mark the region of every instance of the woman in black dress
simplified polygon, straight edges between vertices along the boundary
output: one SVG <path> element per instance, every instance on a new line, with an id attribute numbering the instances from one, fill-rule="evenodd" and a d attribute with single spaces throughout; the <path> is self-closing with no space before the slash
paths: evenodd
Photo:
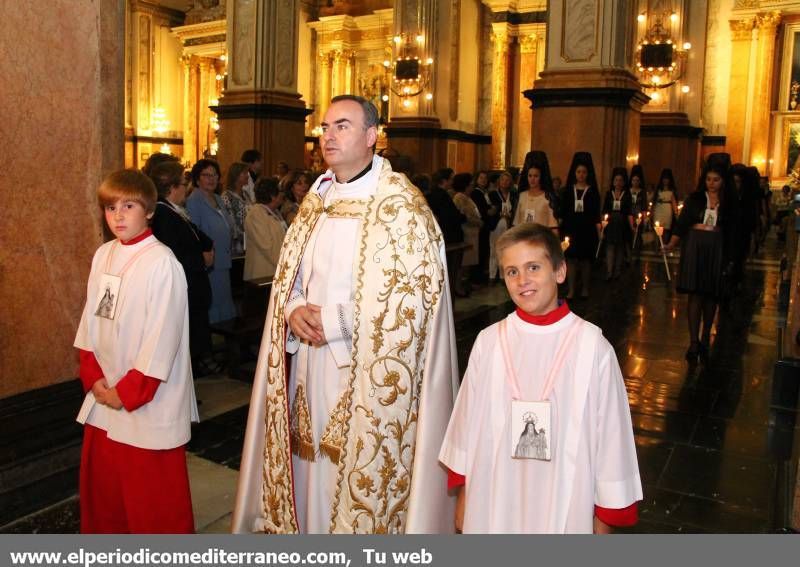
<path id="1" fill-rule="evenodd" d="M 631 196 L 627 189 L 628 182 L 626 168 L 618 167 L 612 170 L 611 188 L 606 194 L 602 212 L 607 216 L 608 223 L 604 232 L 604 241 L 606 261 L 606 280 L 617 279 L 620 274 L 625 254 L 625 250 L 630 240 L 633 229 L 632 203 Z"/>
<path id="2" fill-rule="evenodd" d="M 665 248 L 668 252 L 681 243 L 680 265 L 676 286 L 679 292 L 689 294 L 688 313 L 688 322 L 690 345 L 685 357 L 691 361 L 708 353 L 712 325 L 732 263 L 732 248 L 735 241 L 736 222 L 735 201 L 730 197 L 729 190 L 728 168 L 718 162 L 705 166 L 698 189 L 686 199 L 670 240 Z M 702 335 L 699 329 L 702 319 Z"/>
<path id="3" fill-rule="evenodd" d="M 151 172 L 151 176 L 157 188 L 158 198 L 156 209 L 151 224 L 152 231 L 156 238 L 170 248 L 184 269 L 187 282 L 189 322 L 190 350 L 195 374 L 199 376 L 218 370 L 210 360 L 212 346 L 208 311 L 212 298 L 207 268 L 213 263 L 213 241 L 190 221 L 184 207 L 187 188 L 183 173 L 183 166 L 179 162 L 171 161 L 156 166 Z"/>
<path id="4" fill-rule="evenodd" d="M 565 236 L 569 237 L 570 244 L 565 253 L 568 266 L 567 278 L 568 286 L 568 298 L 574 298 L 577 279 L 581 280 L 581 298 L 588 298 L 590 290 L 590 281 L 592 262 L 594 260 L 601 230 L 601 201 L 591 155 L 587 152 L 577 152 L 573 157 L 566 183 L 561 195 L 562 230 Z"/>
<path id="5" fill-rule="evenodd" d="M 649 209 L 648 204 L 644 181 L 644 173 L 641 165 L 637 164 L 631 168 L 631 174 L 629 184 L 629 191 L 631 198 L 631 213 L 635 223 L 639 219 L 638 226 L 635 224 L 634 232 L 631 233 L 631 239 L 626 248 L 626 263 L 630 263 L 632 253 L 636 252 L 633 248 L 635 244 L 637 250 L 641 248 L 642 234 L 646 227 L 646 215 Z"/>

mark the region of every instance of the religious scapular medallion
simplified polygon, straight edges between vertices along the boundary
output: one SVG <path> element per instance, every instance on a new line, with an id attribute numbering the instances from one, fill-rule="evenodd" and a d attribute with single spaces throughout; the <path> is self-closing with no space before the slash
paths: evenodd
<path id="1" fill-rule="evenodd" d="M 613 210 L 616 211 L 620 211 L 621 209 L 621 201 L 619 200 L 614 200 L 613 203 Z"/>
<path id="2" fill-rule="evenodd" d="M 98 292 L 97 301 L 97 307 L 95 312 L 95 316 L 102 317 L 110 320 L 114 319 L 116 310 L 121 282 L 121 277 L 105 273 L 101 275 Z"/>
<path id="3" fill-rule="evenodd" d="M 512 400 L 511 415 L 511 457 L 517 459 L 531 459 L 551 461 L 551 403 L 547 401 L 530 401 Z"/>
<path id="4" fill-rule="evenodd" d="M 706 209 L 703 224 L 709 226 L 714 227 L 717 223 L 718 213 L 717 209 Z"/>
<path id="5" fill-rule="evenodd" d="M 584 212 L 584 204 L 582 200 L 576 200 L 575 203 L 575 211 L 576 213 L 580 213 Z"/>
<path id="6" fill-rule="evenodd" d="M 526 209 L 525 212 L 525 222 L 530 223 L 535 222 L 535 210 L 531 209 Z"/>

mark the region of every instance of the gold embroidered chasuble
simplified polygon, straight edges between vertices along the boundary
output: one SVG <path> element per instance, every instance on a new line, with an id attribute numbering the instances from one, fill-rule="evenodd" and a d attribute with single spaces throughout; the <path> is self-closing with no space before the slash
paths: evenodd
<path id="1" fill-rule="evenodd" d="M 443 531 L 452 521 L 452 501 L 446 498 L 446 474 L 435 462 L 452 407 L 457 376 L 454 336 L 441 233 L 423 196 L 403 175 L 393 172 L 387 160 L 376 160 L 380 165 L 377 190 L 366 200 L 334 200 L 326 208 L 316 189 L 326 176 L 318 180 L 303 202 L 284 240 L 273 285 L 255 380 L 233 526 L 234 532 L 298 533 L 292 474 L 292 451 L 306 459 L 329 458 L 338 464 L 335 495 L 330 520 L 330 533 L 403 533 L 407 531 Z M 310 430 L 310 419 L 303 385 L 299 384 L 290 409 L 287 371 L 285 310 L 314 228 L 323 213 L 331 217 L 360 219 L 354 265 L 353 331 L 348 383 L 327 423 L 317 452 Z M 415 491 L 429 503 L 413 504 L 414 512 L 409 514 Z M 436 353 L 429 352 L 433 334 L 437 335 Z"/>

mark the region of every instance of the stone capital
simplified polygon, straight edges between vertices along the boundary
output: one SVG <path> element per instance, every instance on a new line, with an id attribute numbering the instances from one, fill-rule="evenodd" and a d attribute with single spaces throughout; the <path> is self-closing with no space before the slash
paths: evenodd
<path id="1" fill-rule="evenodd" d="M 519 36 L 520 50 L 522 54 L 529 54 L 537 52 L 537 47 L 538 37 L 535 33 L 533 34 L 528 34 Z"/>
<path id="2" fill-rule="evenodd" d="M 497 46 L 500 45 L 508 45 L 512 40 L 512 35 L 510 27 L 506 22 L 500 22 L 492 24 L 491 42 Z"/>
<path id="3" fill-rule="evenodd" d="M 755 26 L 755 20 L 752 18 L 745 18 L 747 19 L 736 20 L 732 20 L 729 22 L 733 41 L 739 41 L 750 40 L 752 37 L 752 31 Z"/>
<path id="4" fill-rule="evenodd" d="M 755 25 L 758 29 L 774 33 L 775 30 L 782 20 L 782 16 L 780 11 L 774 11 L 765 13 L 756 15 Z"/>

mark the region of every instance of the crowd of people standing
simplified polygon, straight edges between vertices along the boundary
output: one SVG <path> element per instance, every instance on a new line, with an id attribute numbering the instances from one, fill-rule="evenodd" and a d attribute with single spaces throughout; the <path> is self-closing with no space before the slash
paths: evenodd
<path id="1" fill-rule="evenodd" d="M 712 321 L 719 299 L 742 278 L 747 255 L 758 248 L 769 222 L 769 197 L 756 168 L 731 163 L 724 154 L 711 156 L 696 191 L 690 193 L 676 186 L 672 170 L 664 169 L 654 183 L 647 183 L 642 166 L 614 167 L 605 187 L 597 178 L 592 157 L 588 152 L 575 152 L 563 185 L 560 177 L 553 175 L 545 152 L 528 152 L 521 170 L 460 172 L 444 167 L 431 175 L 417 174 L 411 180 L 423 193 L 440 226 L 448 249 L 448 272 L 454 296 L 468 297 L 473 287 L 501 281 L 494 244 L 511 227 L 533 222 L 547 227 L 565 242 L 568 269 L 564 295 L 568 299 L 590 297 L 592 267 L 596 259 L 604 261 L 606 281 L 618 279 L 641 249 L 682 251 L 677 288 L 690 294 L 689 311 L 690 346 L 686 357 L 702 356 L 707 352 Z M 264 175 L 262 154 L 251 148 L 229 167 L 224 177 L 216 160 L 200 159 L 185 176 L 175 157 L 154 153 L 143 169 L 159 190 L 159 205 L 153 224 L 156 237 L 169 244 L 187 272 L 194 362 L 205 372 L 211 343 L 208 325 L 237 316 L 231 289 L 232 259 L 244 256 L 244 280 L 271 278 L 275 271 L 281 242 L 317 175 L 307 170 L 292 170 L 281 161 L 273 175 Z M 700 220 L 716 219 L 714 229 L 703 237 L 709 248 L 696 248 L 695 218 L 702 213 L 698 195 L 716 195 L 707 190 L 707 172 L 714 171 L 722 181 L 721 214 Z M 656 236 L 655 227 L 661 227 L 661 240 Z M 695 270 L 691 265 L 694 258 L 700 263 Z"/>
<path id="2" fill-rule="evenodd" d="M 719 303 L 742 283 L 746 259 L 760 248 L 771 222 L 769 185 L 755 167 L 731 163 L 728 154 L 709 155 L 696 189 L 678 188 L 671 168 L 662 170 L 655 183 L 647 184 L 642 166 L 613 168 L 606 187 L 597 179 L 591 154 L 584 152 L 575 153 L 564 183 L 552 176 L 547 156 L 542 152 L 529 152 L 520 171 L 454 173 L 452 169 L 441 169 L 431 176 L 417 175 L 413 181 L 424 193 L 442 229 L 446 244 L 455 252 L 447 256 L 455 296 L 468 296 L 471 286 L 497 281 L 499 276 L 494 248 L 498 237 L 513 226 L 533 222 L 549 228 L 564 241 L 568 265 L 565 298 L 589 298 L 592 267 L 596 260 L 604 260 L 606 281 L 618 279 L 636 255 L 646 248 L 664 254 L 681 249 L 676 290 L 688 294 L 689 347 L 685 356 L 691 360 L 708 354 L 712 325 Z"/>

